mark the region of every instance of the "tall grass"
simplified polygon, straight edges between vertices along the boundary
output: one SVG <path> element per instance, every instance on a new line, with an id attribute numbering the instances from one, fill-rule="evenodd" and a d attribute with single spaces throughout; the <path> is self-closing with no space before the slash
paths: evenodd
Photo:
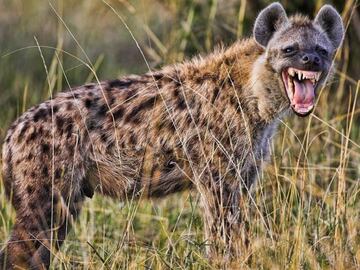
<path id="1" fill-rule="evenodd" d="M 10 122 L 33 104 L 37 103 L 66 88 L 83 83 L 134 72 L 140 73 L 167 63 L 179 61 L 198 52 L 207 53 L 220 41 L 227 43 L 249 33 L 257 8 L 263 7 L 265 1 L 229 1 L 221 0 L 199 1 L 130 1 L 123 0 L 117 1 L 4 1 L 0 2 L 3 14 L 0 21 L 13 29 L 0 28 L 0 32 L 6 39 L 1 41 L 0 76 L 1 87 L 0 134 L 2 139 Z M 283 120 L 271 146 L 271 159 L 254 189 L 254 202 L 249 205 L 249 246 L 233 268 L 242 269 L 360 269 L 360 196 L 359 179 L 360 171 L 359 78 L 356 45 L 360 45 L 350 20 L 354 16 L 356 0 L 336 3 L 348 27 L 348 37 L 337 56 L 338 64 L 332 84 L 321 90 L 314 114 L 305 119 L 291 117 Z M 162 200 L 132 201 L 124 203 L 98 196 L 86 202 L 79 220 L 64 243 L 61 251 L 53 254 L 52 269 L 139 269 L 212 269 L 204 255 L 203 227 L 200 214 L 198 193 L 184 192 Z M 0 187 L 0 241 L 5 244 L 14 221 L 15 213 Z M 309 1 L 315 13 L 323 1 Z M 297 10 L 301 4 L 296 1 L 287 7 Z M 11 35 L 18 31 L 20 39 L 16 39 Z"/>

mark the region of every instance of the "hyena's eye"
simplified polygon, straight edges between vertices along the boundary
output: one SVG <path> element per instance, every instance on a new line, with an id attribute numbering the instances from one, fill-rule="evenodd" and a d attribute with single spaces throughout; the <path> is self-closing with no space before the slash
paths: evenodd
<path id="1" fill-rule="evenodd" d="M 296 52 L 296 50 L 295 46 L 289 46 L 285 47 L 283 50 L 282 48 L 283 53 L 285 53 L 287 55 L 291 55 Z"/>

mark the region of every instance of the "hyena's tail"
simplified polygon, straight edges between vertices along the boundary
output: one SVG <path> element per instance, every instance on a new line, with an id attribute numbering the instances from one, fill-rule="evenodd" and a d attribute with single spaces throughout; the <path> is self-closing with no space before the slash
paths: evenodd
<path id="1" fill-rule="evenodd" d="M 12 203 L 16 210 L 16 206 L 15 197 L 13 193 L 13 187 L 14 183 L 13 178 L 13 151 L 10 145 L 10 134 L 8 134 L 3 145 L 2 150 L 2 166 L 1 170 L 2 174 L 2 183 L 4 187 L 6 196 Z"/>

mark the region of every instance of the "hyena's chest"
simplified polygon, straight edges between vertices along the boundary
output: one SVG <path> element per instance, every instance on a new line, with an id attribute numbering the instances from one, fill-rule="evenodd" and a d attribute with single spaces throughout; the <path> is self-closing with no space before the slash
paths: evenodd
<path id="1" fill-rule="evenodd" d="M 269 159 L 271 141 L 278 124 L 274 123 L 269 125 L 265 125 L 255 130 L 251 138 L 237 148 L 235 152 L 235 156 L 236 164 L 239 169 L 238 173 L 236 175 L 237 179 L 238 177 L 244 186 L 245 184 L 249 189 L 255 181 L 260 175 L 262 167 Z"/>

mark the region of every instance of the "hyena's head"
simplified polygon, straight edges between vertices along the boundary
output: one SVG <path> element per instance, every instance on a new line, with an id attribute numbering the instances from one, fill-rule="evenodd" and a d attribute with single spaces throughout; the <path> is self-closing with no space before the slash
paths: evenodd
<path id="1" fill-rule="evenodd" d="M 306 116 L 313 110 L 315 99 L 316 90 L 324 83 L 330 71 L 333 57 L 336 50 L 341 44 L 344 36 L 344 29 L 341 17 L 337 11 L 330 5 L 324 5 L 320 10 L 313 21 L 303 16 L 298 15 L 288 18 L 284 9 L 279 3 L 273 3 L 260 12 L 255 22 L 254 31 L 254 38 L 265 50 L 266 63 L 268 63 L 276 74 L 279 87 L 282 92 L 282 96 L 297 115 Z"/>

